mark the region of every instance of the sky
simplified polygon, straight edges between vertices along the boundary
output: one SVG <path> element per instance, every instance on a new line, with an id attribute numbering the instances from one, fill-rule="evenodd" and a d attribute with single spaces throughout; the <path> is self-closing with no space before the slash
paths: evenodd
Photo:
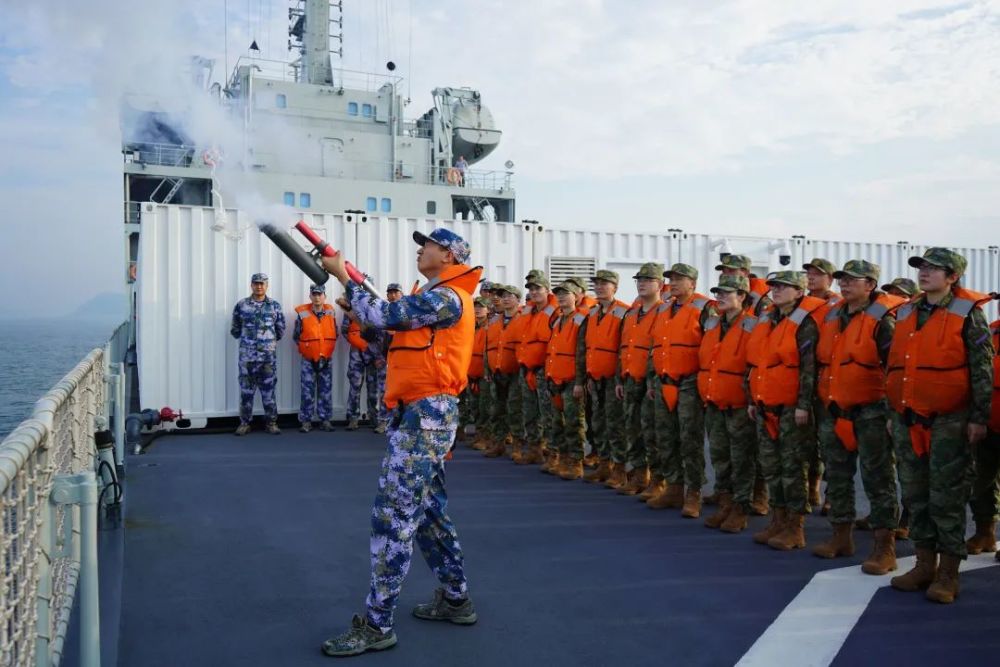
<path id="1" fill-rule="evenodd" d="M 344 0 L 344 55 L 334 66 L 380 71 L 392 59 L 411 99 L 408 118 L 428 110 L 434 86 L 469 86 L 480 90 L 504 135 L 498 150 L 477 168 L 499 168 L 508 158 L 515 163 L 518 217 L 535 219 L 550 227 L 734 234 L 984 246 L 1000 244 L 1000 0 L 962 2 L 907 0 L 617 0 Z M 286 0 L 90 0 L 85 3 L 0 0 L 0 280 L 6 293 L 2 317 L 48 314 L 56 293 L 67 311 L 100 292 L 121 290 L 123 276 L 122 187 L 118 106 L 123 92 L 165 80 L 173 72 L 174 56 L 199 55 L 215 58 L 218 79 L 255 38 L 267 58 L 286 59 Z"/>

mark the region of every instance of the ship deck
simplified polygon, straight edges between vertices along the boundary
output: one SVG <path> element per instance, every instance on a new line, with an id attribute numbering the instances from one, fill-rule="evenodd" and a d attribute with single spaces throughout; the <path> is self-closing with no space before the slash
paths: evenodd
<path id="1" fill-rule="evenodd" d="M 654 511 L 600 486 L 560 480 L 505 460 L 490 460 L 462 447 L 448 467 L 449 508 L 460 534 L 479 623 L 465 627 L 416 620 L 408 609 L 430 597 L 437 584 L 417 550 L 395 620 L 399 644 L 391 650 L 358 658 L 366 664 L 395 665 L 660 665 L 792 664 L 987 664 L 1000 651 L 1000 570 L 989 555 L 970 559 L 970 566 L 985 566 L 964 574 L 960 601 L 947 607 L 881 587 L 857 568 L 872 543 L 870 533 L 859 532 L 856 557 L 825 562 L 805 550 L 784 554 L 751 543 L 749 534 L 726 535 L 680 517 L 677 511 Z M 239 439 L 228 434 L 162 437 L 128 461 L 120 631 L 115 646 L 119 665 L 329 665 L 318 648 L 324 639 L 343 630 L 363 605 L 368 586 L 369 512 L 385 440 L 369 432 L 299 433 L 286 429 L 280 438 L 258 433 Z M 813 544 L 829 534 L 825 519 L 810 517 L 807 534 Z M 103 571 L 102 594 L 116 590 Z M 900 555 L 911 555 L 912 545 L 902 541 Z M 762 526 L 767 519 L 755 518 L 749 530 Z M 106 570 L 118 559 L 101 557 Z"/>

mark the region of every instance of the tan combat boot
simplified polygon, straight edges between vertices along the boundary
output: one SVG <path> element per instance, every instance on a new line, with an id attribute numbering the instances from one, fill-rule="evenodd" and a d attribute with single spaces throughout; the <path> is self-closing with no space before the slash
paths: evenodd
<path id="1" fill-rule="evenodd" d="M 817 545 L 813 550 L 813 554 L 819 557 L 829 559 L 840 557 L 849 557 L 854 555 L 855 551 L 855 546 L 853 538 L 853 522 L 832 524 L 833 533 L 830 539 Z"/>
<path id="2" fill-rule="evenodd" d="M 663 508 L 671 509 L 679 509 L 683 507 L 685 495 L 685 488 L 683 484 L 679 483 L 675 484 L 669 484 L 665 495 Z"/>
<path id="3" fill-rule="evenodd" d="M 583 481 L 590 483 L 601 483 L 606 481 L 610 478 L 611 472 L 611 465 L 610 461 L 606 459 L 602 459 L 600 463 L 596 469 L 589 472 L 583 477 Z"/>
<path id="4" fill-rule="evenodd" d="M 583 474 L 583 464 L 582 460 L 570 460 L 565 461 L 565 465 L 562 466 L 558 474 L 561 479 L 571 481 L 582 478 Z"/>
<path id="5" fill-rule="evenodd" d="M 751 504 L 751 513 L 757 516 L 767 516 L 769 509 L 769 494 L 766 482 L 762 479 L 755 481 L 755 484 Z"/>
<path id="6" fill-rule="evenodd" d="M 524 463 L 524 459 L 528 446 L 522 439 L 518 439 L 513 442 L 512 447 L 511 460 L 516 464 L 520 465 Z"/>
<path id="7" fill-rule="evenodd" d="M 681 516 L 685 518 L 699 518 L 700 514 L 702 500 L 700 488 L 688 488 L 685 494 L 684 499 Z"/>
<path id="8" fill-rule="evenodd" d="M 748 515 L 741 504 L 733 503 L 729 512 L 725 520 L 720 527 L 720 531 L 728 533 L 739 533 L 746 529 L 748 522 Z"/>
<path id="9" fill-rule="evenodd" d="M 820 486 L 821 480 L 821 476 L 815 473 L 810 473 L 808 477 L 808 501 L 813 510 L 821 506 Z"/>
<path id="10" fill-rule="evenodd" d="M 997 523 L 995 521 L 987 522 L 982 522 L 976 521 L 976 533 L 967 540 L 967 550 L 970 555 L 975 555 L 986 552 L 991 553 L 997 551 L 996 534 Z"/>
<path id="11" fill-rule="evenodd" d="M 522 452 L 522 458 L 521 463 L 527 465 L 539 464 L 544 462 L 544 457 L 542 451 L 542 443 L 530 443 Z"/>
<path id="12" fill-rule="evenodd" d="M 628 483 L 623 487 L 618 489 L 618 493 L 631 496 L 638 495 L 649 483 L 650 474 L 648 467 L 640 467 L 632 470 L 628 475 Z"/>
<path id="13" fill-rule="evenodd" d="M 709 528 L 716 529 L 720 528 L 725 521 L 732 510 L 733 506 L 732 498 L 732 494 L 728 492 L 720 492 L 717 496 L 717 501 L 718 507 L 717 511 L 710 516 L 705 520 L 704 525 Z"/>
<path id="14" fill-rule="evenodd" d="M 916 553 L 916 565 L 906 573 L 892 578 L 890 583 L 893 588 L 906 592 L 914 592 L 928 588 L 935 579 L 937 571 L 937 555 L 935 550 L 917 546 Z"/>
<path id="15" fill-rule="evenodd" d="M 759 544 L 766 545 L 770 539 L 778 534 L 783 530 L 785 522 L 786 512 L 784 508 L 775 508 L 772 513 L 770 524 L 765 529 L 754 534 L 752 538 L 755 543 Z"/>
<path id="16" fill-rule="evenodd" d="M 767 545 L 775 550 L 788 551 L 806 546 L 806 541 L 804 533 L 804 527 L 805 515 L 794 513 L 786 516 L 783 530 L 779 533 L 768 540 Z"/>
<path id="17" fill-rule="evenodd" d="M 541 467 L 541 472 L 554 475 L 557 474 L 560 462 L 560 454 L 556 451 L 552 451 L 548 456 L 546 460 Z"/>
<path id="18" fill-rule="evenodd" d="M 897 564 L 895 546 L 895 531 L 888 529 L 874 529 L 874 545 L 871 553 L 862 565 L 862 571 L 867 574 L 874 575 L 883 575 L 897 569 Z"/>
<path id="19" fill-rule="evenodd" d="M 489 447 L 483 451 L 484 456 L 490 458 L 498 458 L 504 455 L 506 448 L 505 439 L 494 438 Z"/>
<path id="20" fill-rule="evenodd" d="M 603 483 L 609 488 L 618 490 L 617 489 L 623 486 L 627 483 L 627 479 L 625 471 L 625 465 L 622 463 L 612 462 L 611 467 L 611 473 L 608 479 Z"/>
<path id="21" fill-rule="evenodd" d="M 489 445 L 489 439 L 484 436 L 480 436 L 475 439 L 470 445 L 472 449 L 479 451 L 484 451 Z"/>
<path id="22" fill-rule="evenodd" d="M 927 599 L 944 604 L 953 603 L 960 593 L 959 578 L 959 567 L 961 563 L 961 558 L 948 554 L 940 554 L 940 564 L 933 582 L 926 592 Z"/>
<path id="23" fill-rule="evenodd" d="M 652 476 L 650 483 L 638 496 L 639 501 L 644 502 L 664 491 L 666 487 L 666 482 L 662 475 L 657 474 Z"/>
<path id="24" fill-rule="evenodd" d="M 600 459 L 596 453 L 592 452 L 584 457 L 582 462 L 585 467 L 597 467 L 600 463 Z"/>
<path id="25" fill-rule="evenodd" d="M 645 503 L 650 509 L 665 509 L 671 507 L 672 497 L 677 494 L 678 484 L 671 484 L 665 482 L 664 489 L 658 494 L 646 500 Z M 681 495 L 683 495 L 683 486 L 679 485 Z"/>

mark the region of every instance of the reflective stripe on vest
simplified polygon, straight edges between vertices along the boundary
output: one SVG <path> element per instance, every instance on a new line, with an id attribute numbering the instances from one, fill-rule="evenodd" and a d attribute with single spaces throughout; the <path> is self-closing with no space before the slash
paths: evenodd
<path id="1" fill-rule="evenodd" d="M 705 330 L 698 352 L 699 370 L 697 380 L 699 392 L 703 401 L 711 403 L 721 409 L 737 408 L 746 406 L 747 400 L 743 385 L 747 369 L 747 344 L 754 326 L 746 327 L 746 320 L 756 319 L 744 313 L 740 314 L 722 337 L 721 318 L 714 317 L 706 321 Z"/>
<path id="2" fill-rule="evenodd" d="M 594 379 L 605 379 L 613 376 L 617 366 L 621 336 L 621 322 L 628 311 L 627 306 L 623 302 L 615 301 L 612 309 L 602 316 L 600 312 L 600 306 L 596 306 L 589 314 L 585 335 L 586 353 L 586 369 L 588 376 Z"/>
<path id="3" fill-rule="evenodd" d="M 802 322 L 826 303 L 821 299 L 804 295 L 794 311 L 776 324 L 771 324 L 769 316 L 761 316 L 748 341 L 748 362 L 752 367 L 750 374 L 750 391 L 754 402 L 773 407 L 782 406 L 793 406 L 797 402 L 799 386 L 798 377 L 799 355 L 796 333 Z"/>
<path id="4" fill-rule="evenodd" d="M 655 372 L 660 376 L 668 376 L 676 381 L 698 372 L 699 367 L 698 354 L 703 335 L 699 320 L 702 312 L 709 300 L 701 294 L 694 294 L 688 302 L 682 305 L 674 312 L 672 307 L 666 304 L 666 308 L 661 308 L 652 327 L 652 359 Z"/>

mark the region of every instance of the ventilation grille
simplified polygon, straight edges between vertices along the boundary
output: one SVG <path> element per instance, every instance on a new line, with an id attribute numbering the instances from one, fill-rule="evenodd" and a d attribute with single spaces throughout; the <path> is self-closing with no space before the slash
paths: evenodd
<path id="1" fill-rule="evenodd" d="M 593 289 L 592 279 L 595 274 L 597 266 L 596 257 L 568 257 L 550 256 L 547 260 L 547 273 L 550 279 L 550 283 L 553 287 L 571 277 L 579 277 L 585 279 L 589 289 Z"/>

